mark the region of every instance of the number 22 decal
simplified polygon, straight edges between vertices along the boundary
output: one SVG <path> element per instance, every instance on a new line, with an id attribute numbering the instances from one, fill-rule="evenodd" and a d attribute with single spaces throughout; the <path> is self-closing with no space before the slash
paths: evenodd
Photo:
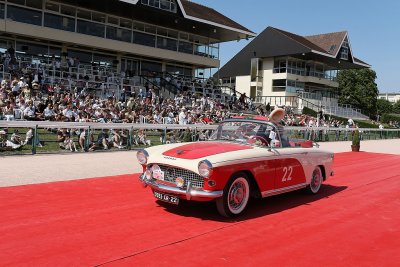
<path id="1" fill-rule="evenodd" d="M 283 170 L 284 175 L 283 173 L 282 183 L 283 182 L 292 180 L 292 177 L 293 167 L 291 166 L 287 167 L 284 167 Z"/>

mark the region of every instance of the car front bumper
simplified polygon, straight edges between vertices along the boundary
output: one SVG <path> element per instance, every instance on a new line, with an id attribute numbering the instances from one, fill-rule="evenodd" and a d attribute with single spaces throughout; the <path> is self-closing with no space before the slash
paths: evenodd
<path id="1" fill-rule="evenodd" d="M 182 189 L 178 187 L 157 183 L 155 179 L 149 180 L 145 179 L 143 174 L 138 177 L 144 187 L 150 186 L 149 187 L 156 191 L 167 193 L 178 196 L 183 199 L 189 200 L 202 201 L 209 201 L 223 196 L 223 190 L 217 191 L 207 191 L 192 187 L 190 181 L 188 184 L 186 189 Z"/>

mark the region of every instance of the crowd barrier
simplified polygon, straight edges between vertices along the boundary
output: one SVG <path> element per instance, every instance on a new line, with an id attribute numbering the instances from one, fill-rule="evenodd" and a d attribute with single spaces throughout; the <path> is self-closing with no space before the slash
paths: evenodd
<path id="1" fill-rule="evenodd" d="M 57 136 L 57 130 L 64 129 L 68 130 L 71 135 L 71 140 L 75 142 L 78 149 L 82 151 L 90 151 L 91 143 L 96 143 L 99 135 L 105 130 L 112 136 L 111 132 L 116 132 L 120 137 L 117 144 L 107 150 L 123 149 L 128 150 L 142 148 L 147 146 L 168 143 L 206 140 L 212 131 L 216 129 L 217 125 L 191 124 L 186 125 L 168 124 L 146 124 L 102 123 L 62 122 L 56 122 L 46 121 L 42 122 L 34 121 L 0 121 L 0 130 L 7 129 L 7 133 L 6 137 L 9 141 L 11 136 L 17 129 L 21 139 L 25 139 L 26 132 L 30 131 L 31 137 L 27 143 L 17 149 L 7 149 L 0 147 L 0 155 L 28 154 L 45 153 L 59 153 L 64 150 L 60 148 Z M 350 128 L 311 127 L 285 127 L 286 136 L 290 139 L 305 139 L 317 142 L 348 141 L 352 139 L 354 129 Z M 361 140 L 395 139 L 400 138 L 400 129 L 391 129 L 359 128 Z M 104 151 L 103 147 L 100 146 L 95 149 Z M 144 134 L 145 140 L 140 139 Z"/>

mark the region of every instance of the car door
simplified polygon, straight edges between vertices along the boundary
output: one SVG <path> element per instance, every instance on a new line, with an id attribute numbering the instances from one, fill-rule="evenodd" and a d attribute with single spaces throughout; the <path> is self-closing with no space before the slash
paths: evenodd
<path id="1" fill-rule="evenodd" d="M 301 187 L 305 185 L 306 179 L 304 170 L 303 165 L 307 159 L 307 152 L 303 152 L 297 153 L 296 151 L 290 152 L 297 149 L 293 148 L 280 148 L 277 150 L 282 152 L 278 159 L 276 159 L 275 164 L 276 168 L 275 189 L 279 191 L 289 191 L 297 187 Z"/>

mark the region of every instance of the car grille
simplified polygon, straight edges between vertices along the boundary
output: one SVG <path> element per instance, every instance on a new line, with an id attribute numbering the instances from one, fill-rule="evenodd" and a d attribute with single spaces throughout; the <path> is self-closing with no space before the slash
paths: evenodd
<path id="1" fill-rule="evenodd" d="M 192 186 L 194 187 L 203 188 L 204 184 L 204 180 L 200 175 L 188 170 L 171 167 L 167 166 L 159 165 L 160 169 L 164 172 L 164 180 L 166 181 L 175 183 L 175 178 L 180 177 L 184 178 L 185 184 L 185 188 L 190 180 Z"/>

